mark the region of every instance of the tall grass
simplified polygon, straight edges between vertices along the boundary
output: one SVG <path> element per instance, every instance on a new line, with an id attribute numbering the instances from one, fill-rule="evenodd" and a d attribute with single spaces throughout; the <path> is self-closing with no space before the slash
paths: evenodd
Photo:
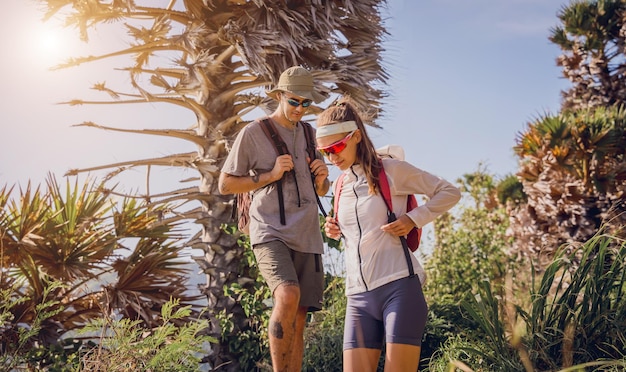
<path id="1" fill-rule="evenodd" d="M 565 246 L 560 249 L 556 257 L 539 278 L 533 275 L 529 301 L 524 301 L 525 296 L 507 296 L 504 289 L 494 292 L 490 282 L 482 282 L 476 294 L 466 297 L 462 302 L 462 307 L 480 328 L 473 334 L 476 347 L 461 342 L 447 345 L 448 350 L 458 348 L 457 352 L 446 351 L 439 354 L 459 355 L 459 362 L 463 362 L 475 370 L 502 371 L 526 371 L 591 370 L 617 370 L 626 366 L 626 300 L 624 296 L 626 273 L 626 243 L 615 237 L 599 233 L 580 246 Z"/>
<path id="2" fill-rule="evenodd" d="M 520 309 L 519 313 L 527 323 L 528 335 L 527 339 L 528 349 L 532 351 L 535 364 L 539 369 L 555 369 L 560 366 L 568 367 L 573 364 L 582 363 L 603 359 L 620 359 L 626 357 L 626 299 L 624 295 L 626 272 L 626 244 L 614 237 L 598 234 L 577 249 L 573 249 L 571 253 L 565 254 L 572 247 L 564 247 L 559 257 L 546 269 L 537 291 L 532 294 L 533 303 L 529 313 Z"/>

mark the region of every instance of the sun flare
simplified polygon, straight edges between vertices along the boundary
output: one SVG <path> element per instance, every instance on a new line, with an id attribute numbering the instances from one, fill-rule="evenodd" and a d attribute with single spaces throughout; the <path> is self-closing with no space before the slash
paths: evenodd
<path id="1" fill-rule="evenodd" d="M 51 52 L 57 50 L 60 44 L 59 36 L 54 33 L 46 33 L 42 35 L 40 42 L 40 49 L 44 52 Z"/>
<path id="2" fill-rule="evenodd" d="M 71 30 L 64 28 L 56 22 L 52 21 L 44 22 L 38 20 L 32 23 L 29 29 L 28 39 L 29 41 L 26 48 L 31 56 L 38 65 L 48 68 L 58 65 L 70 58 L 76 56 L 79 42 L 78 37 L 71 32 Z"/>

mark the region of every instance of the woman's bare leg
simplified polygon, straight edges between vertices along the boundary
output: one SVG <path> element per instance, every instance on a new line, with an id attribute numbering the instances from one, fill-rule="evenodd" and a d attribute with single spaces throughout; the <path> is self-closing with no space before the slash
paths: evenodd
<path id="1" fill-rule="evenodd" d="M 417 371 L 418 369 L 420 359 L 421 347 L 419 346 L 404 344 L 387 343 L 386 346 L 385 365 L 384 372 L 398 372 Z"/>
<path id="2" fill-rule="evenodd" d="M 343 351 L 343 372 L 376 372 L 379 359 L 380 358 L 381 350 L 377 349 L 361 348 L 354 348 Z"/>

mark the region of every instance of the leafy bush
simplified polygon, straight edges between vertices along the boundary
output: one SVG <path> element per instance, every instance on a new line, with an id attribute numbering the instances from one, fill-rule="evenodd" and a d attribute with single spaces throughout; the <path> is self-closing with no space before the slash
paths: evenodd
<path id="1" fill-rule="evenodd" d="M 432 255 L 424 262 L 428 277 L 424 290 L 429 308 L 429 315 L 422 347 L 422 369 L 429 363 L 439 364 L 438 360 L 443 354 L 437 351 L 443 347 L 450 348 L 447 338 L 469 337 L 481 339 L 483 330 L 467 314 L 460 306 L 460 302 L 466 294 L 476 292 L 479 283 L 485 280 L 495 283 L 501 288 L 505 274 L 511 267 L 505 253 L 509 243 L 506 233 L 508 218 L 504 209 L 495 202 L 495 192 L 496 188 L 494 178 L 481 167 L 476 172 L 464 175 L 458 182 L 463 193 L 463 201 L 452 211 L 435 220 L 435 245 Z M 451 343 L 458 344 L 458 340 Z"/>
<path id="2" fill-rule="evenodd" d="M 224 288 L 223 295 L 238 303 L 245 314 L 245 324 L 235 324 L 235 315 L 224 310 L 217 314 L 221 330 L 221 342 L 222 346 L 228 347 L 229 352 L 238 356 L 238 362 L 242 371 L 252 371 L 271 370 L 271 359 L 269 349 L 268 325 L 271 312 L 271 292 L 265 281 L 258 271 L 258 266 L 247 236 L 241 235 L 238 241 L 239 245 L 244 247 L 244 258 L 240 264 L 246 266 L 251 277 L 255 278 L 255 282 L 234 283 Z M 231 234 L 235 231 L 232 227 L 229 227 Z"/>
<path id="3" fill-rule="evenodd" d="M 345 295 L 345 279 L 342 277 L 335 277 L 326 273 L 326 283 L 322 310 L 312 314 L 308 325 L 305 331 L 305 346 L 302 371 L 342 371 L 343 336 L 344 326 L 344 321 L 347 299 Z"/>
<path id="4" fill-rule="evenodd" d="M 38 342 L 38 337 L 45 323 L 50 322 L 50 319 L 63 310 L 58 301 L 51 299 L 51 293 L 64 286 L 57 282 L 45 281 L 43 290 L 42 302 L 35 305 L 34 316 L 28 323 L 19 322 L 15 321 L 14 309 L 29 301 L 27 297 L 16 297 L 16 283 L 12 287 L 0 289 L 0 365 L 3 369 L 9 371 L 17 367 L 31 367 L 38 368 L 52 363 L 49 359 L 57 359 L 63 352 L 52 353 Z"/>
<path id="5" fill-rule="evenodd" d="M 492 353 L 489 346 L 479 340 L 470 340 L 457 334 L 446 339 L 444 343 L 436 350 L 426 367 L 419 369 L 431 372 L 445 372 L 461 370 L 466 371 L 471 371 L 470 365 L 477 371 L 487 371 L 492 372 L 499 371 L 485 358 L 480 354 L 488 354 Z M 517 371 L 521 369 L 500 370 L 504 372 Z M 473 350 L 469 353 L 467 350 Z"/>
<path id="6" fill-rule="evenodd" d="M 111 196 L 114 190 L 103 191 L 104 184 L 86 180 L 83 185 L 66 180 L 64 188 L 53 175 L 49 175 L 45 189 L 29 185 L 14 196 L 12 187 L 0 187 L 0 256 L 3 260 L 0 275 L 0 289 L 5 290 L 10 306 L 3 309 L 11 314 L 2 319 L 2 335 L 7 337 L 7 349 L 1 350 L 5 355 L 13 345 L 22 348 L 52 350 L 58 346 L 64 334 L 80 329 L 91 320 L 115 313 L 133 319 L 142 319 L 149 327 L 160 316 L 161 306 L 174 296 L 187 304 L 195 304 L 199 297 L 188 294 L 188 270 L 181 254 L 185 246 L 181 218 L 169 218 L 169 206 L 155 205 L 130 197 L 119 200 Z M 34 333 L 21 347 L 13 340 L 18 330 L 28 328 Z"/>
<path id="7" fill-rule="evenodd" d="M 610 236 L 597 234 L 578 249 L 568 246 L 564 246 L 557 257 L 546 270 L 537 290 L 532 293 L 533 305 L 529 312 L 520 309 L 519 313 L 528 325 L 528 347 L 536 364 L 541 368 L 553 368 L 560 364 L 582 363 L 602 359 L 618 359 L 626 357 L 626 297 L 624 293 L 626 289 L 626 243 Z"/>
<path id="8" fill-rule="evenodd" d="M 475 289 L 478 283 L 484 280 L 494 281 L 502 278 L 510 267 L 505 253 L 510 243 L 506 235 L 508 220 L 505 209 L 495 203 L 495 191 L 494 178 L 479 168 L 476 172 L 464 175 L 458 182 L 463 193 L 463 200 L 454 210 L 454 214 L 448 213 L 435 220 L 435 245 L 432 255 L 425 263 L 428 280 L 424 289 L 428 304 L 438 303 L 457 302 L 467 293 Z"/>
<path id="9" fill-rule="evenodd" d="M 161 325 L 150 330 L 144 327 L 142 321 L 132 321 L 126 318 L 114 320 L 103 318 L 94 319 L 88 325 L 76 331 L 78 335 L 90 334 L 89 338 L 99 335 L 96 339 L 87 342 L 77 338 L 64 338 L 53 344 L 43 344 L 36 341 L 43 324 L 64 308 L 55 300 L 48 300 L 48 294 L 63 286 L 56 282 L 49 282 L 44 291 L 43 302 L 36 306 L 36 316 L 29 324 L 23 323 L 16 329 L 11 321 L 13 316 L 12 308 L 28 300 L 11 298 L 15 292 L 11 288 L 0 290 L 0 332 L 2 349 L 0 353 L 0 369 L 8 371 L 16 370 L 77 371 L 141 371 L 156 370 L 179 371 L 192 371 L 199 370 L 201 359 L 206 352 L 212 339 L 201 334 L 208 326 L 207 320 L 193 321 L 177 325 L 191 315 L 191 306 L 184 306 L 174 311 L 175 307 L 179 306 L 180 300 L 171 300 L 163 305 L 161 312 Z"/>
<path id="10" fill-rule="evenodd" d="M 100 344 L 82 355 L 77 371 L 105 371 L 109 372 L 124 371 L 199 371 L 202 358 L 206 353 L 210 342 L 217 341 L 201 333 L 208 328 L 208 320 L 199 320 L 187 322 L 181 325 L 175 325 L 177 321 L 188 318 L 191 313 L 191 306 L 179 307 L 179 300 L 174 299 L 164 304 L 161 311 L 161 325 L 150 330 L 143 327 L 141 321 L 135 321 L 124 318 L 115 320 L 109 319 L 99 319 L 95 320 L 82 329 L 81 333 L 100 334 Z"/>
<path id="11" fill-rule="evenodd" d="M 420 370 L 428 369 L 431 359 L 436 359 L 441 357 L 442 353 L 441 348 L 445 349 L 449 339 L 457 339 L 461 336 L 467 339 L 469 334 L 474 334 L 480 331 L 477 323 L 473 321 L 469 317 L 463 310 L 459 304 L 451 299 L 440 298 L 439 302 L 429 304 L 428 319 L 422 344 Z"/>

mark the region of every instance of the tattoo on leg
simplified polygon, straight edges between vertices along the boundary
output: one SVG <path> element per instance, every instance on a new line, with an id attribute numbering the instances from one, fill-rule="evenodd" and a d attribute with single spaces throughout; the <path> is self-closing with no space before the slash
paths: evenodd
<path id="1" fill-rule="evenodd" d="M 283 339 L 284 335 L 284 332 L 282 326 L 280 322 L 270 322 L 270 334 L 274 337 L 279 339 Z"/>
<path id="2" fill-rule="evenodd" d="M 220 189 L 224 192 L 222 193 L 228 194 L 230 193 L 230 189 L 224 182 L 220 185 Z"/>

